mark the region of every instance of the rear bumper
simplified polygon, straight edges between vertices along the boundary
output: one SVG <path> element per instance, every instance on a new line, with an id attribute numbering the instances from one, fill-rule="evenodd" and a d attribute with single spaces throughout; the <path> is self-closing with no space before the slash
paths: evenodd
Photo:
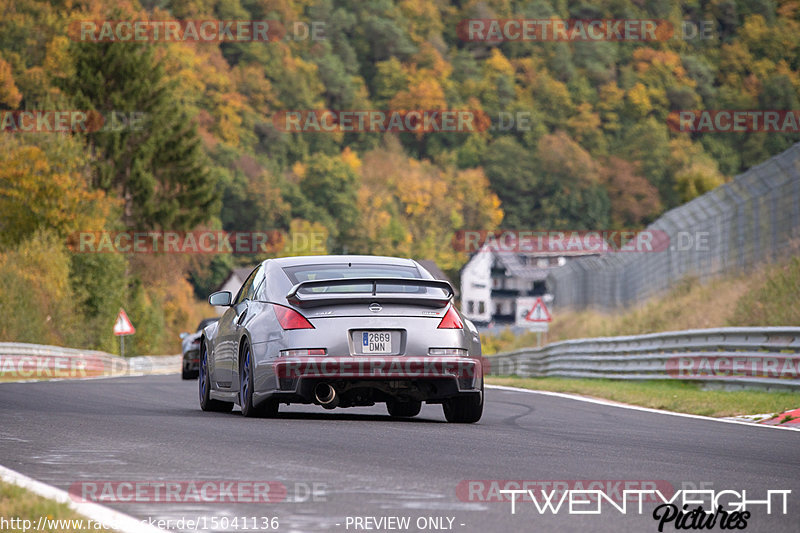
<path id="1" fill-rule="evenodd" d="M 278 387 L 273 391 L 256 394 L 260 402 L 271 397 L 280 402 L 297 403 L 314 403 L 314 388 L 321 383 L 327 383 L 334 387 L 342 399 L 340 406 L 368 405 L 393 399 L 424 401 L 430 403 L 439 403 L 455 396 L 482 395 L 483 371 L 481 360 L 473 357 L 440 357 L 428 356 L 418 357 L 400 356 L 388 357 L 360 356 L 332 357 L 281 358 L 272 363 Z"/>

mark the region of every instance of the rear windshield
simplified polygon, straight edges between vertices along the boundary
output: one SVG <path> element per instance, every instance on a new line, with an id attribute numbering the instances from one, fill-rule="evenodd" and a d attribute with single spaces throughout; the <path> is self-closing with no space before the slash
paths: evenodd
<path id="1" fill-rule="evenodd" d="M 293 284 L 305 281 L 316 280 L 362 278 L 401 278 L 422 279 L 421 272 L 415 267 L 409 266 L 344 263 L 342 264 L 306 265 L 287 267 L 283 269 Z M 300 292 L 306 293 L 368 293 L 372 292 L 372 283 L 358 283 L 350 285 L 327 286 L 307 288 Z M 404 285 L 391 285 L 378 283 L 377 292 L 410 293 L 416 293 L 423 294 L 430 291 L 436 293 L 443 292 L 438 289 L 427 289 L 414 284 Z"/>

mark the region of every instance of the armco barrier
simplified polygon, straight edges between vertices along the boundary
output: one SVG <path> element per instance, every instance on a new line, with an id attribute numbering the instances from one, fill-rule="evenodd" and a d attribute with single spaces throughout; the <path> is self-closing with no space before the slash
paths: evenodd
<path id="1" fill-rule="evenodd" d="M 124 358 L 103 352 L 34 344 L 3 342 L 0 345 L 0 377 L 11 379 L 17 377 L 21 379 L 71 378 L 109 376 L 119 376 L 137 374 L 170 373 L 179 372 L 181 364 L 181 356 L 141 356 Z"/>
<path id="2" fill-rule="evenodd" d="M 491 375 L 515 375 L 523 377 L 557 376 L 579 378 L 600 378 L 634 380 L 671 379 L 689 380 L 732 387 L 800 390 L 800 327 L 740 328 L 736 327 L 668 332 L 631 336 L 579 339 L 553 343 L 540 348 L 528 348 L 489 357 Z"/>

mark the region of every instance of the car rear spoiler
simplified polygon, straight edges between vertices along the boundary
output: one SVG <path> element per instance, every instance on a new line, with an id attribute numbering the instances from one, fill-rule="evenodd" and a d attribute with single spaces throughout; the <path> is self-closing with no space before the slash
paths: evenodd
<path id="1" fill-rule="evenodd" d="M 446 281 L 425 279 L 392 277 L 393 278 L 369 277 L 365 278 L 341 278 L 303 281 L 293 286 L 287 295 L 287 301 L 299 307 L 313 307 L 328 305 L 369 302 L 401 303 L 427 306 L 432 307 L 441 307 L 447 304 L 454 295 L 454 291 L 450 283 Z M 416 294 L 400 292 L 378 292 L 378 285 L 412 286 L 441 289 L 445 294 Z M 363 292 L 351 293 L 334 292 L 330 293 L 324 292 L 317 293 L 301 292 L 305 289 L 354 285 L 367 285 L 372 284 L 372 293 Z"/>

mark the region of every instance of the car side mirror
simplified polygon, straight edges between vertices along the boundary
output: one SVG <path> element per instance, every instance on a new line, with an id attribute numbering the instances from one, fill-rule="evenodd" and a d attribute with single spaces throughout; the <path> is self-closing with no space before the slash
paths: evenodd
<path id="1" fill-rule="evenodd" d="M 181 339 L 185 339 L 189 334 L 190 333 L 183 332 L 179 335 Z"/>
<path id="2" fill-rule="evenodd" d="M 226 307 L 231 305 L 232 300 L 232 296 L 231 292 L 227 291 L 218 291 L 210 295 L 208 299 L 209 303 L 213 306 L 219 306 Z"/>

